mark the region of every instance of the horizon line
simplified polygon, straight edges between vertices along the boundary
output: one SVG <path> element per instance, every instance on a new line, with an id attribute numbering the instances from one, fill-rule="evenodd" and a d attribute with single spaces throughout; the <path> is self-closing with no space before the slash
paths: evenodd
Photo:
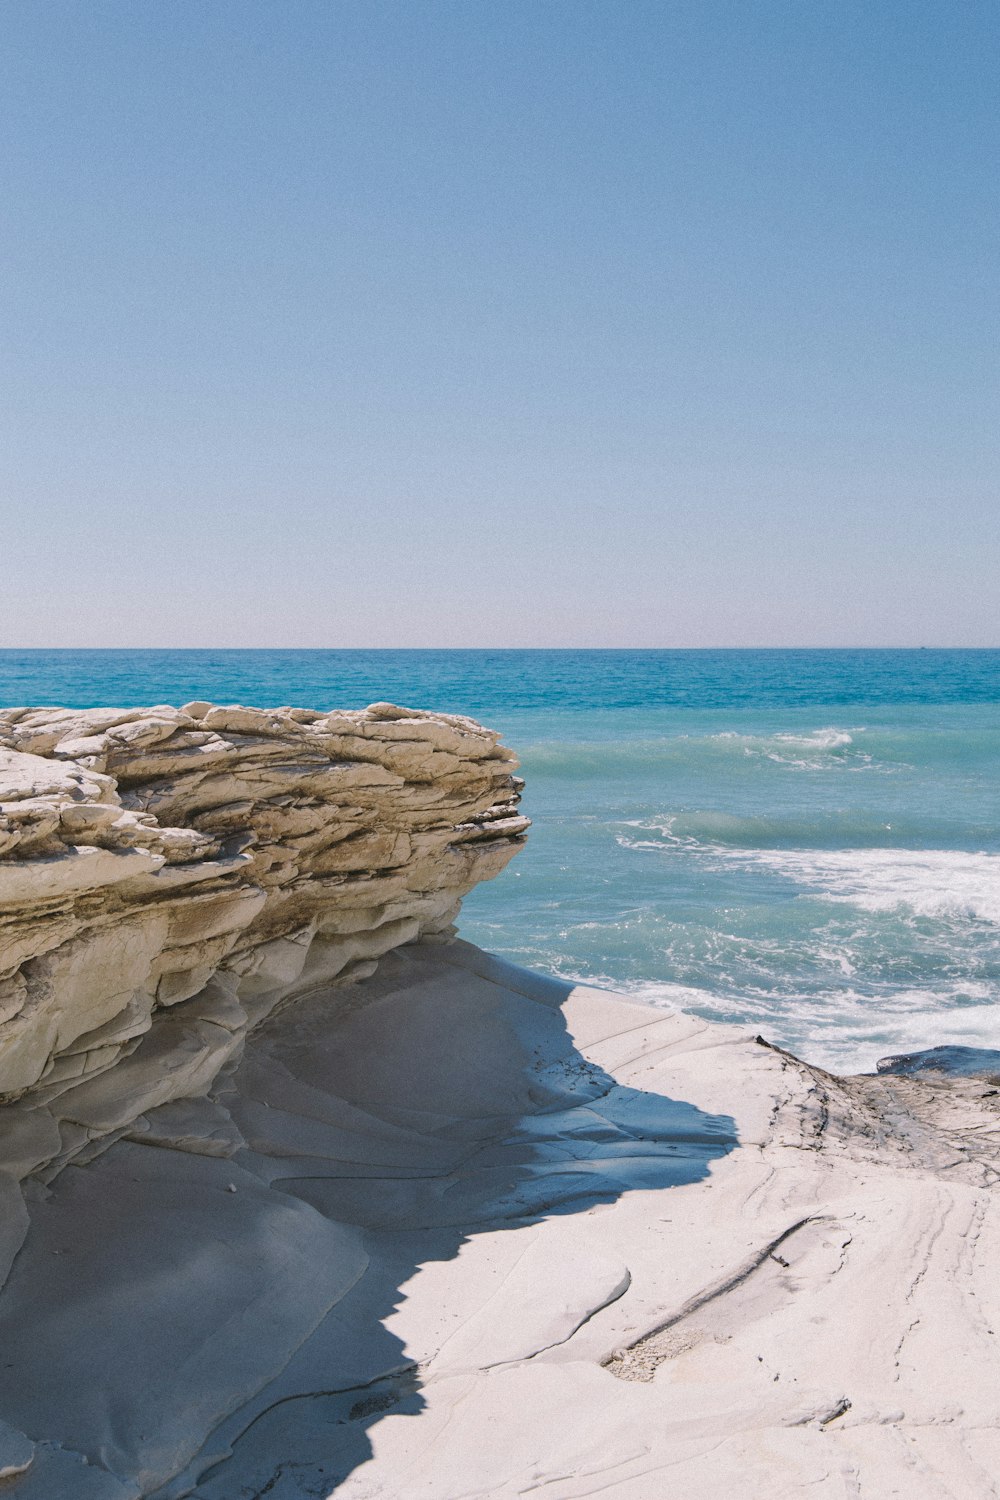
<path id="1" fill-rule="evenodd" d="M 216 654 L 308 652 L 420 654 L 461 653 L 561 653 L 580 652 L 599 653 L 766 652 L 878 652 L 965 651 L 1000 652 L 1000 645 L 955 645 L 928 643 L 916 645 L 909 644 L 797 645 L 611 646 L 565 645 L 557 646 L 334 646 L 265 646 L 257 645 L 223 646 L 206 645 L 192 646 L 0 646 L 0 655 L 38 653 L 101 653 L 212 653 Z"/>

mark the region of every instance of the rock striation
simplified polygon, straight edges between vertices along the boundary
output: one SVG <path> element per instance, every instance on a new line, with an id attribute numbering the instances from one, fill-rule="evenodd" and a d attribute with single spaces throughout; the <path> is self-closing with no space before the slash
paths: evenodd
<path id="1" fill-rule="evenodd" d="M 450 937 L 457 904 L 474 881 L 497 873 L 525 838 L 512 755 L 478 724 L 381 705 L 353 715 L 195 705 L 122 713 L 19 710 L 0 715 L 2 769 L 0 1123 L 0 1492 L 19 1500 L 509 1500 L 516 1496 L 773 1500 L 995 1497 L 1000 1469 L 1000 1057 L 953 1048 L 886 1059 L 877 1075 L 837 1079 L 752 1034 L 525 971 Z"/>
<path id="2" fill-rule="evenodd" d="M 494 734 L 468 719 L 376 704 L 359 713 L 194 704 L 135 710 L 12 709 L 0 713 L 0 1102 L 0 1158 L 9 1173 L 53 1171 L 148 1127 L 145 1111 L 204 1094 L 222 1069 L 237 1058 L 248 1028 L 293 995 L 370 974 L 379 956 L 407 941 L 448 936 L 462 898 L 475 883 L 498 874 L 522 842 L 529 821 L 519 814 L 515 759 Z"/>

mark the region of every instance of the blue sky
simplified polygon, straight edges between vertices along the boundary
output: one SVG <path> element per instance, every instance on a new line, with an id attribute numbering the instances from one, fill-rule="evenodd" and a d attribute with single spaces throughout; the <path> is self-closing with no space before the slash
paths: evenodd
<path id="1" fill-rule="evenodd" d="M 1000 506 L 997 502 L 1000 104 L 1000 7 L 988 0 L 551 0 L 8 0 L 2 5 L 5 562 L 0 631 L 4 645 L 403 646 L 1000 645 Z"/>

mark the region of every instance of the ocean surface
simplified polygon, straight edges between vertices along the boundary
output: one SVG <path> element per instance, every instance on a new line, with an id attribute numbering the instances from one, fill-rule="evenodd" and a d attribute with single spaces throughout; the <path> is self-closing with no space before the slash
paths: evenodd
<path id="1" fill-rule="evenodd" d="M 870 1070 L 884 1054 L 947 1043 L 1000 1048 L 1000 651 L 926 650 L 906 651 L 0 651 L 0 704 L 132 705 L 200 699 L 266 705 L 361 707 L 377 699 L 472 715 L 497 729 L 520 753 L 527 782 L 524 807 L 535 823 L 527 848 L 497 881 L 473 891 L 464 908 L 461 935 L 527 965 L 710 1017 L 747 1024 L 806 1058 L 841 1071 Z"/>

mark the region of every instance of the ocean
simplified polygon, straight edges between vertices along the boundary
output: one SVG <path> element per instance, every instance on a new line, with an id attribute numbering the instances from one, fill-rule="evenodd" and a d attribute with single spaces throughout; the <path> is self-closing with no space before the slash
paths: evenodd
<path id="1" fill-rule="evenodd" d="M 461 935 L 532 968 L 626 992 L 648 1002 L 750 1026 L 809 1060 L 839 1071 L 868 1071 L 884 1054 L 946 1044 L 1000 1048 L 1000 650 L 821 651 L 0 651 L 0 704 L 132 705 L 205 699 L 265 705 L 360 707 L 379 700 L 472 715 L 493 727 L 520 753 L 527 783 L 523 809 L 535 820 L 527 848 L 499 878 L 466 899 Z"/>

